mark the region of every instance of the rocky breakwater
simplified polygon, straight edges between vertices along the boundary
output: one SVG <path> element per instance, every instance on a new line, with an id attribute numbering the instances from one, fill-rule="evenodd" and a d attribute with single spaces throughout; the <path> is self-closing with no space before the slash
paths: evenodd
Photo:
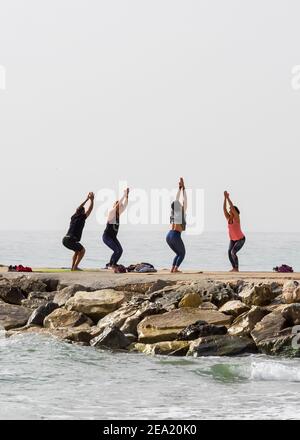
<path id="1" fill-rule="evenodd" d="M 0 325 L 8 336 L 32 333 L 51 335 L 67 342 L 86 345 L 101 349 L 122 350 L 152 354 L 179 356 L 230 356 L 257 352 L 272 355 L 278 355 L 290 357 L 300 357 L 300 340 L 297 344 L 297 331 L 300 324 L 300 282 L 290 281 L 283 284 L 271 282 L 257 283 L 250 283 L 242 281 L 223 282 L 212 280 L 207 280 L 196 282 L 176 282 L 171 279 L 144 283 L 133 283 L 107 289 L 95 290 L 78 284 L 66 286 L 53 279 L 36 279 L 31 276 L 22 276 L 17 278 L 0 277 Z"/>

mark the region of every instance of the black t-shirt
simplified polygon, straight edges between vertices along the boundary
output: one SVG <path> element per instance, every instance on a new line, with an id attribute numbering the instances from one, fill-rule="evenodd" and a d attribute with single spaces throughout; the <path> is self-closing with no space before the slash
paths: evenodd
<path id="1" fill-rule="evenodd" d="M 67 235 L 72 237 L 79 241 L 81 240 L 83 229 L 85 225 L 86 218 L 86 214 L 84 213 L 82 214 L 74 214 L 71 218 L 70 226 Z"/>

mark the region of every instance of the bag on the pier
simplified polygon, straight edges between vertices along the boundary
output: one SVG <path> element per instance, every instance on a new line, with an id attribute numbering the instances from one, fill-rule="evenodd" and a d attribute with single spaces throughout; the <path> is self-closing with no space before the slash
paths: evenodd
<path id="1" fill-rule="evenodd" d="M 292 267 L 285 264 L 283 264 L 283 265 L 279 267 L 275 267 L 273 270 L 276 272 L 281 273 L 293 273 L 294 271 Z"/>
<path id="2" fill-rule="evenodd" d="M 117 265 L 113 270 L 114 270 L 114 273 L 126 273 L 127 271 L 125 267 L 126 266 L 121 265 Z"/>

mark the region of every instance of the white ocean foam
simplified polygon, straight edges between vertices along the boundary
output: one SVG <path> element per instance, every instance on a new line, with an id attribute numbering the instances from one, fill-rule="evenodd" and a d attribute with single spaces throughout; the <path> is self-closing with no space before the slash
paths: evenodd
<path id="1" fill-rule="evenodd" d="M 271 381 L 294 382 L 300 382 L 300 366 L 294 366 L 279 362 L 269 361 L 267 362 L 252 362 L 250 369 L 250 380 L 259 381 Z"/>

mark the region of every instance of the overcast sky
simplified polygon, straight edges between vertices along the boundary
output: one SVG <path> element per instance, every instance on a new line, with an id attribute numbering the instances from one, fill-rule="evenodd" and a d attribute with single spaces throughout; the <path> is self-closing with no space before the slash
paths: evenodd
<path id="1" fill-rule="evenodd" d="M 6 90 L 0 90 L 0 198 L 2 206 L 0 229 L 65 229 L 73 210 L 89 190 L 97 191 L 104 187 L 115 189 L 119 180 L 127 180 L 130 186 L 147 189 L 176 187 L 178 176 L 184 176 L 188 187 L 205 189 L 205 230 L 222 230 L 225 226 L 222 211 L 223 192 L 226 188 L 241 209 L 244 229 L 250 231 L 300 231 L 299 177 L 300 173 L 300 92 L 291 88 L 291 69 L 300 62 L 300 5 L 299 0 L 206 0 L 23 0 L 0 0 L 0 64 L 6 68 Z M 94 217 L 88 224 L 89 229 L 99 228 Z"/>

